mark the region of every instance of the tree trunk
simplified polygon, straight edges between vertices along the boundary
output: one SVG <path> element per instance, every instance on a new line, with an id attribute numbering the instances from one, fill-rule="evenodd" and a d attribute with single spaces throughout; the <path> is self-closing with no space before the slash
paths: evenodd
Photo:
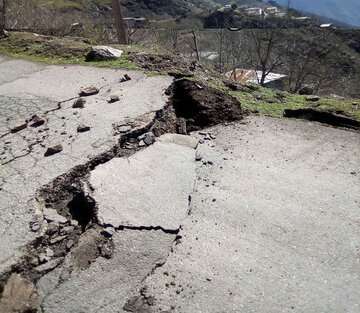
<path id="1" fill-rule="evenodd" d="M 121 1 L 119 0 L 112 0 L 112 5 L 115 22 L 117 32 L 118 42 L 120 44 L 128 44 L 128 36 L 126 26 L 123 17 L 121 5 Z"/>
<path id="2" fill-rule="evenodd" d="M 6 26 L 6 0 L 0 0 L 0 34 L 1 36 L 1 31 L 2 33 Z"/>
<path id="3" fill-rule="evenodd" d="M 199 51 L 197 38 L 196 33 L 193 29 L 192 33 L 194 44 L 195 51 L 196 55 L 197 61 L 200 62 L 200 56 Z"/>

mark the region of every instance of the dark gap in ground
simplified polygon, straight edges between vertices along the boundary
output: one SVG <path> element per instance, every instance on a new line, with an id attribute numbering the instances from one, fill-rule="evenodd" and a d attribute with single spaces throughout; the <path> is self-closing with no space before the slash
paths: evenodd
<path id="1" fill-rule="evenodd" d="M 315 121 L 330 125 L 332 126 L 349 128 L 354 129 L 360 130 L 360 122 L 356 120 L 349 117 L 337 114 L 336 113 L 317 110 L 310 108 L 303 109 L 288 109 L 284 110 L 284 117 L 292 118 L 305 119 L 311 121 Z"/>
<path id="2" fill-rule="evenodd" d="M 117 229 L 122 231 L 125 230 L 129 230 L 146 231 L 150 231 L 154 230 L 157 231 L 161 231 L 167 234 L 177 235 L 179 233 L 180 229 L 164 229 L 163 227 L 159 226 L 130 226 L 122 225 L 117 228 Z"/>
<path id="3" fill-rule="evenodd" d="M 67 206 L 72 217 L 72 219 L 76 220 L 82 228 L 84 232 L 86 228 L 91 222 L 96 222 L 96 203 L 94 199 L 87 195 L 83 192 L 78 192 L 80 193 L 75 194 L 72 200 L 68 204 Z"/>

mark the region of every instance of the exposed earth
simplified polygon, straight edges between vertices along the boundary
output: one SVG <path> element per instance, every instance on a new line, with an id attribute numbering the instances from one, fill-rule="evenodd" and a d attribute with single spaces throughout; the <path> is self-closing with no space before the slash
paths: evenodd
<path id="1" fill-rule="evenodd" d="M 360 312 L 360 136 L 359 131 L 332 127 L 309 121 L 251 115 L 245 116 L 237 100 L 189 80 L 175 80 L 169 76 L 147 76 L 144 72 L 94 68 L 85 66 L 49 66 L 0 57 L 0 207 L 0 312 L 82 313 L 155 312 L 224 312 L 265 313 L 296 312 L 317 313 Z"/>

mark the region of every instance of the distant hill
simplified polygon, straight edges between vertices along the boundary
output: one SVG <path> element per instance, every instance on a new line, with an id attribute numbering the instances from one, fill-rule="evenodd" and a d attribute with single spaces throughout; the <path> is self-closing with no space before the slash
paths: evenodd
<path id="1" fill-rule="evenodd" d="M 296 9 L 316 14 L 337 20 L 351 25 L 360 27 L 360 0 L 291 0 L 291 6 Z M 286 0 L 277 0 L 278 4 L 286 5 L 288 1 Z"/>

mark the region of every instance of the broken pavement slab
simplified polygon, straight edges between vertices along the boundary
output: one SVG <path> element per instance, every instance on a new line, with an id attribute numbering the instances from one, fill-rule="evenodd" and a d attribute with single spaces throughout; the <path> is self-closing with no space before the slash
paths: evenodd
<path id="1" fill-rule="evenodd" d="M 9 278 L 6 283 L 4 287 L 0 301 L 0 312 L 5 313 L 16 313 L 35 312 L 39 306 L 40 302 L 39 296 L 33 283 L 22 277 L 21 275 L 14 273 Z"/>
<path id="2" fill-rule="evenodd" d="M 194 188 L 195 172 L 195 151 L 192 144 L 192 147 L 167 142 L 166 138 L 160 137 L 160 141 L 128 158 L 116 158 L 103 165 L 99 166 L 90 173 L 89 182 L 93 189 L 92 196 L 97 204 L 97 216 L 100 222 L 105 225 L 111 225 L 117 228 L 123 227 L 146 228 L 160 228 L 167 231 L 177 232 L 182 222 L 187 215 L 189 202 L 188 198 Z"/>
<path id="3" fill-rule="evenodd" d="M 171 143 L 190 148 L 195 149 L 197 148 L 199 141 L 199 140 L 193 137 L 179 134 L 172 134 L 168 133 L 170 134 L 165 134 L 158 138 L 157 141 L 160 142 L 167 143 Z"/>
<path id="4" fill-rule="evenodd" d="M 119 231 L 114 233 L 113 238 L 115 248 L 111 259 L 99 258 L 86 269 L 81 271 L 75 270 L 70 275 L 62 284 L 57 284 L 60 279 L 64 269 L 56 273 L 50 273 L 42 278 L 38 284 L 41 293 L 46 295 L 42 304 L 43 312 L 50 313 L 69 313 L 67 312 L 80 313 L 84 312 L 93 313 L 113 313 L 124 312 L 122 309 L 129 299 L 136 295 L 138 291 L 142 286 L 142 282 L 151 272 L 165 263 L 173 245 L 176 236 L 171 234 L 165 234 L 162 230 L 137 231 L 129 230 Z"/>

